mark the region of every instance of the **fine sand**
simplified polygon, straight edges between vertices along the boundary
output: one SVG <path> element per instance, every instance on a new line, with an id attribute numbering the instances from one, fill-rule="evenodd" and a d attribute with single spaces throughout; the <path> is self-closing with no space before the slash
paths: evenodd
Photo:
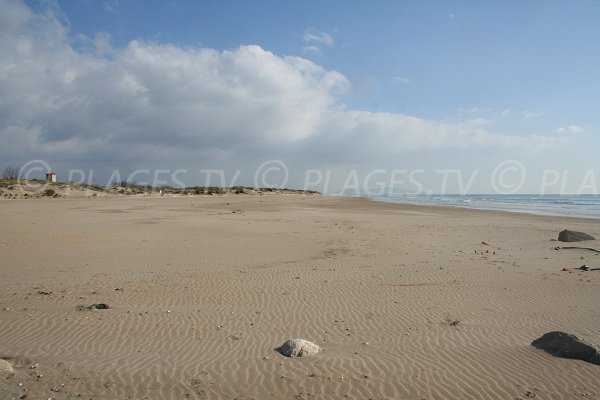
<path id="1" fill-rule="evenodd" d="M 336 398 L 363 399 L 560 399 L 600 398 L 600 367 L 580 361 L 556 358 L 529 345 L 547 331 L 562 330 L 596 343 L 600 342 L 600 271 L 561 270 L 585 264 L 600 268 L 600 256 L 588 250 L 555 250 L 558 231 L 568 228 L 600 237 L 599 221 L 378 203 L 360 199 L 282 194 L 192 197 L 7 200 L 0 203 L 0 358 L 10 361 L 15 373 L 0 372 L 0 398 L 59 399 L 313 399 Z M 313 341 L 326 350 L 312 357 L 286 358 L 273 350 L 291 337 Z M 101 310 L 84 308 L 94 303 L 106 303 L 111 308 Z M 574 245 L 600 248 L 599 240 Z"/>

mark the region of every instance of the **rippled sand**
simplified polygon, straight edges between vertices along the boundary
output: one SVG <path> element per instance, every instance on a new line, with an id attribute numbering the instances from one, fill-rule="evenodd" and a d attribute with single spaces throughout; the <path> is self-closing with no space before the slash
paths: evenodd
<path id="1" fill-rule="evenodd" d="M 600 343 L 600 272 L 560 271 L 586 264 L 600 267 L 600 256 L 585 250 L 555 250 L 557 233 L 566 228 L 581 230 L 600 237 L 600 227 L 595 221 L 377 203 L 361 199 L 293 195 L 208 197 L 16 200 L 0 202 L 0 357 L 10 360 L 16 374 L 0 376 L 1 399 L 28 394 L 30 399 L 64 398 L 123 399 L 210 399 L 214 398 L 261 399 L 508 399 L 537 397 L 543 399 L 600 398 L 600 367 L 579 361 L 555 358 L 531 347 L 530 342 L 549 330 L 563 330 Z M 273 350 L 286 340 L 297 337 L 314 341 L 326 350 L 313 358 L 287 359 Z M 108 310 L 77 310 L 95 303 L 108 303 Z M 599 240 L 584 245 L 600 248 Z"/>

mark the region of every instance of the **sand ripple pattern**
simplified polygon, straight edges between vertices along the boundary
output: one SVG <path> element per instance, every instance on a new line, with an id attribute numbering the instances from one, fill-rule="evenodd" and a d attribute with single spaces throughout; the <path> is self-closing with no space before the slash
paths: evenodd
<path id="1" fill-rule="evenodd" d="M 0 284 L 0 355 L 18 361 L 16 377 L 32 384 L 28 364 L 39 361 L 41 370 L 54 381 L 38 383 L 31 398 L 72 398 L 82 393 L 93 398 L 215 399 L 220 398 L 319 399 L 323 398 L 378 399 L 503 399 L 526 398 L 564 399 L 600 396 L 597 366 L 554 358 L 529 346 L 531 340 L 552 329 L 563 329 L 590 338 L 599 337 L 598 276 L 559 272 L 565 262 L 579 262 L 580 255 L 554 255 L 545 235 L 553 228 L 546 219 L 498 219 L 494 224 L 469 215 L 396 212 L 393 205 L 378 206 L 367 213 L 364 204 L 350 199 L 343 208 L 334 208 L 335 200 L 269 199 L 250 197 L 243 199 L 141 199 L 109 203 L 99 200 L 55 203 L 64 208 L 60 222 L 34 208 L 25 211 L 4 244 L 28 246 L 29 252 L 18 257 L 11 253 L 1 261 L 5 279 Z M 274 348 L 293 336 L 317 342 L 326 351 L 313 358 L 289 359 L 278 354 Z M 60 250 L 36 238 L 45 231 L 29 222 L 42 220 L 58 229 L 63 246 Z M 518 243 L 505 230 L 521 223 L 533 225 L 538 234 Z M 108 302 L 109 310 L 78 310 L 77 306 Z M 14 380 L 0 383 L 2 393 L 15 393 Z M 65 383 L 59 392 L 48 392 L 54 382 Z M 451 327 L 445 319 L 459 321 Z M 493 245 L 481 245 L 482 237 Z M 86 225 L 76 222 L 86 217 Z"/>

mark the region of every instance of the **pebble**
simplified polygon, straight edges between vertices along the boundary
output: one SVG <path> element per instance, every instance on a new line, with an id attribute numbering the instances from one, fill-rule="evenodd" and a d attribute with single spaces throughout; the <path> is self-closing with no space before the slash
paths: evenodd
<path id="1" fill-rule="evenodd" d="M 5 373 L 9 373 L 9 374 L 14 372 L 14 370 L 11 364 L 6 360 L 0 358 L 0 372 L 3 376 Z"/>
<path id="2" fill-rule="evenodd" d="M 277 349 L 283 355 L 287 357 L 300 357 L 316 355 L 318 353 L 323 350 L 317 345 L 309 341 L 302 339 L 290 339 Z"/>

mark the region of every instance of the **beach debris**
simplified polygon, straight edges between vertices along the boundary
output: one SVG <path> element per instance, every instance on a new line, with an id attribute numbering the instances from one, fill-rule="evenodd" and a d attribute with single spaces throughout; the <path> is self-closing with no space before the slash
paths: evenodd
<path id="1" fill-rule="evenodd" d="M 600 250 L 588 247 L 584 247 L 568 246 L 556 246 L 554 249 L 554 250 L 571 249 L 587 250 L 592 251 L 598 253 L 600 253 Z"/>
<path id="2" fill-rule="evenodd" d="M 87 308 L 91 310 L 94 309 L 102 310 L 103 309 L 108 309 L 110 308 L 109 305 L 108 305 L 104 303 L 99 303 L 97 304 L 93 304 L 87 307 Z"/>
<path id="3" fill-rule="evenodd" d="M 459 319 L 449 315 L 444 318 L 444 322 L 450 326 L 452 326 L 454 327 L 458 325 L 462 321 Z"/>
<path id="4" fill-rule="evenodd" d="M 600 270 L 600 268 L 592 268 L 589 266 L 585 264 L 579 267 L 569 269 L 567 268 L 562 268 L 562 271 L 576 270 L 585 271 L 596 271 Z"/>
<path id="5" fill-rule="evenodd" d="M 43 291 L 41 290 L 37 292 L 38 294 L 43 295 L 50 295 L 53 293 L 50 291 Z"/>
<path id="6" fill-rule="evenodd" d="M 12 365 L 6 360 L 2 359 L 0 359 L 0 373 L 8 373 L 10 374 L 14 372 Z"/>
<path id="7" fill-rule="evenodd" d="M 304 339 L 290 339 L 277 349 L 281 354 L 287 357 L 302 357 L 315 355 L 321 351 L 321 348 L 316 344 L 311 342 Z"/>
<path id="8" fill-rule="evenodd" d="M 379 283 L 379 286 L 401 287 L 424 286 L 429 286 L 442 285 L 446 283 L 456 283 L 456 280 L 452 282 L 437 282 L 417 283 L 410 284 L 390 283 Z"/>
<path id="9" fill-rule="evenodd" d="M 485 241 L 482 241 L 481 244 L 484 245 L 489 245 L 487 246 L 491 245 Z"/>
<path id="10" fill-rule="evenodd" d="M 60 384 L 60 386 L 56 385 L 52 388 L 51 387 L 50 391 L 57 393 L 61 392 L 64 388 L 64 384 Z"/>
<path id="11" fill-rule="evenodd" d="M 585 233 L 576 231 L 566 230 L 564 230 L 560 232 L 558 237 L 558 241 L 565 242 L 575 242 L 589 240 L 594 240 L 595 238 Z"/>
<path id="12" fill-rule="evenodd" d="M 545 334 L 531 343 L 532 346 L 545 351 L 550 354 L 557 357 L 582 360 L 595 365 L 600 365 L 600 348 L 574 335 L 559 331 L 553 331 Z"/>

